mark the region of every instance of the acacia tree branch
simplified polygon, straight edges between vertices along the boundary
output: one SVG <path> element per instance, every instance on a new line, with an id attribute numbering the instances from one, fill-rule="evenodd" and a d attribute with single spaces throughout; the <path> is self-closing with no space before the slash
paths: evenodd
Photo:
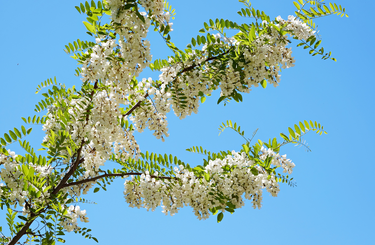
<path id="1" fill-rule="evenodd" d="M 52 198 L 56 196 L 60 190 L 61 190 L 68 180 L 74 173 L 78 167 L 80 163 L 82 163 L 84 159 L 80 159 L 80 157 L 84 142 L 84 140 L 82 140 L 81 145 L 77 152 L 77 156 L 76 160 L 71 166 L 69 170 L 64 176 L 59 183 L 53 190 L 51 194 Z M 9 245 L 15 245 L 19 240 L 22 236 L 26 234 L 29 228 L 33 222 L 38 216 L 44 212 L 45 212 L 48 207 L 48 206 L 36 213 L 31 213 L 29 221 L 27 221 L 20 231 L 16 234 L 8 244 Z M 92 98 L 95 92 L 95 91 L 98 87 L 98 80 L 96 80 L 93 90 L 91 93 Z M 86 117 L 86 125 L 88 122 L 89 116 L 89 112 Z M 87 111 L 88 113 L 90 109 L 88 107 Z"/>
<path id="2" fill-rule="evenodd" d="M 139 175 L 141 175 L 141 173 L 114 174 L 110 175 L 107 174 L 90 179 L 76 182 L 67 184 L 66 183 L 69 179 L 74 173 L 78 167 L 80 163 L 82 163 L 84 159 L 80 159 L 80 157 L 84 142 L 82 139 L 81 146 L 77 152 L 77 157 L 75 162 L 71 166 L 68 172 L 64 176 L 57 186 L 53 190 L 51 194 L 51 198 L 52 197 L 56 196 L 61 189 L 68 186 L 71 186 L 93 181 L 101 178 L 113 176 Z M 29 220 L 16 235 L 11 240 L 8 245 L 15 245 L 23 235 L 25 235 L 27 231 L 35 219 L 48 208 L 48 206 L 36 213 L 32 213 Z M 185 68 L 180 72 L 179 71 L 178 76 L 188 71 L 192 70 L 198 66 L 200 66 L 206 62 L 216 59 L 224 55 L 229 53 L 233 47 L 232 47 L 223 53 L 206 59 L 205 61 L 199 64 L 195 64 Z M 134 110 L 140 106 L 142 101 L 138 101 L 125 115 L 126 116 L 130 115 Z M 98 79 L 94 85 L 94 89 L 91 93 L 91 97 L 94 95 L 95 91 L 98 87 Z M 174 177 L 164 177 L 150 176 L 154 178 L 168 179 L 172 179 Z M 86 123 L 88 122 L 89 116 L 88 112 L 86 118 Z M 145 98 L 149 95 L 146 93 Z"/>
<path id="3" fill-rule="evenodd" d="M 203 62 L 199 64 L 195 64 L 187 67 L 185 68 L 180 72 L 177 74 L 179 75 L 185 72 L 192 70 L 198 66 L 200 66 L 209 61 L 217 59 L 224 55 L 228 54 L 233 48 L 233 46 L 226 51 L 216 56 L 215 56 L 208 58 Z"/>
<path id="4" fill-rule="evenodd" d="M 139 173 L 129 172 L 131 173 L 127 173 L 109 174 L 105 174 L 88 179 L 83 180 L 75 182 L 68 183 L 63 186 L 63 188 L 67 187 L 74 186 L 90 182 L 96 181 L 96 180 L 108 177 L 115 177 L 134 176 L 138 176 L 143 174 L 144 173 Z M 176 179 L 176 177 L 161 176 L 151 175 L 150 176 L 151 178 L 168 179 Z"/>
<path id="5" fill-rule="evenodd" d="M 227 54 L 234 48 L 232 47 L 227 50 L 227 51 L 216 56 L 215 56 L 208 58 L 203 62 L 199 64 L 195 64 L 187 67 L 185 68 L 177 74 L 177 76 L 181 75 L 181 74 L 192 70 L 198 66 L 200 66 L 205 63 L 209 61 L 217 59 L 222 56 Z M 136 103 L 124 116 L 128 116 L 136 109 L 142 104 L 140 103 L 144 100 L 141 100 Z M 149 96 L 147 92 L 144 97 L 145 100 L 148 96 Z M 173 82 L 174 82 L 176 78 L 174 78 Z"/>
<path id="6" fill-rule="evenodd" d="M 136 108 L 140 106 L 140 105 L 143 100 L 141 100 L 137 102 L 124 116 L 127 116 L 131 114 Z M 148 94 L 147 92 L 144 97 L 145 98 L 147 98 Z"/>

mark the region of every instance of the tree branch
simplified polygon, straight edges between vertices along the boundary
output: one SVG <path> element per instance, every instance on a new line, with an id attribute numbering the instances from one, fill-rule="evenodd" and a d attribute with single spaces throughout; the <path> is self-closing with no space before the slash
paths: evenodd
<path id="1" fill-rule="evenodd" d="M 131 175 L 140 175 L 143 173 L 136 173 L 114 174 L 106 174 L 89 179 L 71 183 L 65 184 L 74 173 L 78 167 L 85 159 L 80 159 L 80 157 L 84 142 L 82 139 L 81 146 L 77 152 L 77 157 L 75 162 L 71 166 L 68 172 L 64 176 L 57 186 L 53 190 L 51 194 L 52 197 L 58 194 L 58 193 L 62 188 L 82 184 L 94 181 L 103 178 L 107 177 L 111 177 L 122 176 L 120 177 Z M 49 207 L 47 207 L 36 213 L 32 213 L 29 221 L 25 223 L 21 230 L 11 240 L 8 245 L 15 245 L 22 236 L 27 233 L 27 231 L 35 219 Z M 202 64 L 195 64 L 185 68 L 177 74 L 179 75 L 185 72 L 192 70 L 196 67 L 203 65 Z M 140 106 L 142 101 L 138 101 L 125 115 L 126 116 L 130 115 L 134 110 Z M 204 63 L 208 61 L 216 59 L 221 56 L 229 53 L 232 47 L 225 52 L 219 55 L 211 57 L 206 59 Z M 156 176 L 152 175 L 151 178 L 168 179 L 174 179 L 174 177 L 170 177 Z M 95 92 L 98 87 L 98 80 L 94 84 L 94 90 L 90 93 L 92 98 Z M 87 114 L 86 119 L 86 124 L 89 118 L 89 114 Z M 146 93 L 145 98 L 149 95 Z"/>
<path id="2" fill-rule="evenodd" d="M 63 187 L 68 180 L 74 173 L 80 163 L 82 163 L 84 159 L 80 159 L 80 155 L 83 147 L 84 141 L 85 140 L 82 140 L 81 147 L 78 149 L 76 161 L 72 164 L 69 170 L 64 176 L 63 178 L 52 192 L 50 197 L 54 197 Z M 31 213 L 29 221 L 27 221 L 20 231 L 16 234 L 8 244 L 9 245 L 15 245 L 22 236 L 27 233 L 27 231 L 33 222 L 41 213 L 45 212 L 48 207 L 48 206 L 36 213 Z M 94 86 L 94 90 L 90 93 L 92 98 L 98 86 L 98 81 L 97 79 Z M 89 116 L 88 114 L 86 118 L 86 123 L 88 122 Z M 89 113 L 89 109 L 87 109 L 88 111 Z"/>
<path id="3" fill-rule="evenodd" d="M 124 115 L 126 116 L 130 115 L 136 108 L 140 106 L 140 105 L 143 100 L 139 101 Z M 147 92 L 146 95 L 145 94 L 144 98 L 147 98 L 148 94 Z"/>
<path id="4" fill-rule="evenodd" d="M 227 51 L 216 56 L 215 56 L 208 58 L 203 62 L 199 64 L 195 64 L 185 68 L 177 74 L 177 76 L 181 75 L 181 74 L 186 72 L 192 70 L 198 66 L 200 66 L 206 62 L 219 58 L 219 57 L 229 53 L 233 47 L 232 47 L 227 50 Z M 140 103 L 144 100 L 140 101 L 139 101 L 123 116 L 128 116 L 136 109 L 142 104 Z M 148 95 L 148 93 L 146 93 L 144 97 L 144 99 L 146 99 Z M 173 81 L 173 83 L 176 79 L 176 76 Z"/>
<path id="5" fill-rule="evenodd" d="M 232 47 L 227 50 L 227 51 L 216 56 L 215 56 L 208 58 L 203 62 L 199 64 L 195 64 L 185 68 L 180 72 L 177 74 L 179 75 L 183 73 L 194 69 L 195 67 L 200 66 L 205 63 L 207 62 L 218 58 L 229 53 L 233 48 L 233 45 Z"/>
<path id="6" fill-rule="evenodd" d="M 108 177 L 121 177 L 134 175 L 134 176 L 138 175 L 137 176 L 144 174 L 143 173 L 139 173 L 129 172 L 131 173 L 113 174 L 106 174 L 98 176 L 92 178 L 79 181 L 75 182 L 68 183 L 63 186 L 63 188 L 67 187 L 74 186 L 90 182 L 96 181 L 96 180 Z M 160 176 L 150 175 L 151 178 L 168 179 L 175 179 L 175 177 Z"/>

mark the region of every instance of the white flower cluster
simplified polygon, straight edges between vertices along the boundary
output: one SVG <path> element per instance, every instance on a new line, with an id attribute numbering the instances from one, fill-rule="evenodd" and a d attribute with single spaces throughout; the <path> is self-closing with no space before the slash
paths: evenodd
<path id="1" fill-rule="evenodd" d="M 118 121 L 122 118 L 116 98 L 113 94 L 109 94 L 104 90 L 96 93 L 91 102 L 84 99 L 73 99 L 70 103 L 69 113 L 71 116 L 71 122 L 65 129 L 70 133 L 74 142 L 81 142 L 82 140 L 89 143 L 84 145 L 81 152 L 84 159 L 82 166 L 85 170 L 85 174 L 81 178 L 93 177 L 97 175 L 100 168 L 110 157 L 114 152 L 119 158 L 126 159 L 133 157 L 137 157 L 140 151 L 139 147 L 131 131 L 124 131 Z M 47 131 L 46 141 L 48 140 L 51 130 L 55 131 L 62 128 L 58 125 L 49 122 L 57 122 L 54 114 L 50 113 L 49 118 L 43 129 Z M 83 102 L 93 105 L 90 116 L 86 118 L 87 108 L 83 106 Z"/>
<path id="2" fill-rule="evenodd" d="M 211 79 L 208 79 L 207 74 L 198 69 L 194 69 L 181 75 L 177 77 L 177 73 L 184 67 L 187 67 L 196 65 L 199 66 L 206 60 L 203 56 L 196 55 L 196 53 L 193 49 L 190 60 L 184 63 L 183 67 L 181 63 L 178 63 L 170 67 L 160 70 L 163 72 L 159 77 L 160 81 L 161 81 L 165 84 L 172 82 L 177 95 L 177 99 L 172 102 L 172 108 L 176 116 L 178 116 L 182 119 L 189 115 L 193 112 L 198 114 L 198 110 L 200 101 L 199 91 L 200 92 L 206 95 L 210 95 L 214 86 Z M 183 92 L 183 97 L 187 97 L 181 103 L 179 93 Z"/>
<path id="3" fill-rule="evenodd" d="M 316 31 L 312 30 L 307 24 L 297 19 L 295 16 L 289 15 L 288 18 L 288 20 L 283 20 L 279 15 L 276 19 L 278 22 L 279 20 L 279 25 L 282 25 L 287 24 L 287 27 L 286 25 L 285 30 L 289 30 L 292 31 L 295 36 L 300 40 L 304 39 L 305 40 L 314 35 Z"/>
<path id="4" fill-rule="evenodd" d="M 264 160 L 268 157 L 272 157 L 272 161 L 271 164 L 275 165 L 273 166 L 281 167 L 283 168 L 283 172 L 291 174 L 295 165 L 291 160 L 286 158 L 286 153 L 285 155 L 281 155 L 278 153 L 277 153 L 270 149 L 267 149 L 262 146 L 260 152 L 261 150 L 260 159 L 262 160 Z"/>
<path id="5" fill-rule="evenodd" d="M 59 226 L 60 225 L 69 232 L 79 229 L 78 225 L 77 224 L 78 219 L 80 219 L 81 222 L 85 222 L 85 223 L 89 222 L 88 218 L 86 216 L 86 210 L 81 210 L 79 206 L 77 206 L 71 205 L 67 211 L 67 214 L 64 215 L 70 217 L 68 218 L 64 218 L 64 220 L 60 222 Z"/>
<path id="6" fill-rule="evenodd" d="M 230 154 L 222 160 L 221 159 L 211 160 L 204 170 L 205 173 L 209 175 L 209 180 L 203 177 L 199 178 L 192 172 L 180 166 L 180 169 L 175 167 L 176 177 L 168 179 L 164 178 L 158 178 L 158 172 L 152 176 L 147 172 L 141 176 L 139 180 L 132 178 L 132 180 L 126 180 L 124 193 L 126 201 L 130 207 L 144 208 L 154 211 L 156 207 L 163 205 L 163 213 L 172 215 L 178 212 L 178 209 L 184 206 L 189 206 L 193 208 L 196 216 L 200 219 L 206 219 L 210 215 L 209 210 L 213 208 L 218 208 L 223 212 L 226 205 L 216 200 L 221 195 L 223 203 L 231 202 L 237 208 L 244 206 L 243 194 L 246 199 L 252 200 L 254 208 L 261 208 L 262 194 L 262 189 L 266 189 L 273 196 L 277 196 L 279 190 L 279 186 L 274 176 L 261 171 L 255 176 L 251 170 L 254 167 L 261 168 L 252 161 L 248 159 L 245 153 L 238 153 L 233 151 L 231 156 Z M 231 171 L 227 171 L 228 167 Z"/>
<path id="7" fill-rule="evenodd" d="M 94 108 L 91 111 L 91 115 L 89 119 L 88 125 L 90 125 L 90 130 L 84 134 L 90 143 L 84 146 L 82 152 L 85 160 L 82 166 L 86 169 L 85 176 L 83 177 L 96 176 L 99 170 L 99 167 L 103 165 L 110 157 L 113 152 L 120 158 L 127 159 L 134 156 L 137 156 L 140 151 L 138 146 L 131 132 L 123 130 L 118 122 L 119 118 L 122 118 L 116 99 L 105 91 L 100 91 L 94 96 L 93 101 Z"/>
<path id="8" fill-rule="evenodd" d="M 152 131 L 152 130 L 156 131 L 154 133 L 155 137 L 164 141 L 164 136 L 169 137 L 166 118 L 166 114 L 170 111 L 170 102 L 171 94 L 165 91 L 165 84 L 161 84 L 157 90 L 152 85 L 152 80 L 150 77 L 148 80 L 144 79 L 138 84 L 138 88 L 142 89 L 149 96 L 153 95 L 153 98 L 148 99 L 145 105 L 137 109 L 137 113 L 133 116 L 129 117 L 130 120 L 134 122 L 134 126 L 141 132 L 147 127 Z"/>
<path id="9" fill-rule="evenodd" d="M 151 18 L 153 17 L 157 18 L 160 22 L 167 21 L 165 22 L 169 22 L 169 13 L 164 13 L 164 0 L 139 0 L 140 4 L 144 7 L 147 12 L 151 11 L 152 14 Z"/>
<path id="10" fill-rule="evenodd" d="M 50 107 L 46 122 L 43 127 L 47 134 L 43 142 L 48 142 L 53 133 L 65 128 L 79 149 L 84 142 L 81 153 L 84 161 L 79 167 L 84 169 L 84 174 L 74 180 L 78 181 L 98 176 L 100 169 L 114 152 L 121 159 L 137 158 L 140 150 L 131 131 L 124 130 L 118 122 L 128 119 L 121 114 L 120 104 L 130 105 L 143 104 L 134 110 L 134 116 L 129 117 L 138 131 L 142 132 L 146 127 L 154 131 L 155 136 L 164 140 L 164 136 L 168 137 L 166 114 L 172 109 L 181 119 L 198 111 L 201 94 L 208 95 L 219 86 L 222 95 L 228 96 L 235 90 L 248 93 L 252 86 L 257 86 L 264 79 L 275 86 L 280 82 L 280 67 L 288 68 L 294 65 L 291 49 L 286 47 L 288 36 L 282 36 L 273 28 L 258 37 L 248 47 L 233 38 L 221 37 L 220 33 L 213 36 L 218 40 L 211 44 L 219 49 L 226 50 L 233 48 L 242 52 L 243 60 L 236 63 L 242 69 L 237 69 L 232 59 L 207 61 L 208 49 L 206 44 L 201 51 L 191 51 L 187 53 L 187 60 L 182 63 L 169 59 L 170 66 L 161 69 L 160 82 L 154 82 L 150 79 L 144 79 L 138 83 L 135 79 L 151 62 L 150 44 L 146 39 L 151 20 L 156 20 L 171 27 L 170 13 L 164 11 L 164 0 L 138 0 L 151 16 L 143 13 L 144 23 L 132 9 L 124 9 L 125 0 L 106 0 L 112 13 L 111 17 L 119 37 L 118 41 L 101 36 L 96 39 L 96 45 L 88 52 L 82 66 L 82 80 L 91 82 L 100 80 L 103 86 L 94 93 L 91 99 L 84 98 L 60 101 L 68 108 Z M 279 187 L 275 177 L 264 172 L 262 168 L 246 158 L 246 154 L 233 153 L 222 160 L 218 159 L 210 161 L 204 170 L 210 179 L 198 177 L 192 172 L 182 167 L 176 170 L 176 178 L 158 178 L 156 173 L 152 176 L 147 172 L 138 179 L 126 180 L 124 196 L 131 207 L 143 207 L 153 210 L 158 206 L 163 205 L 163 212 L 173 215 L 183 206 L 191 206 L 200 219 L 208 218 L 210 209 L 218 208 L 224 211 L 225 206 L 216 200 L 218 195 L 238 208 L 244 205 L 243 196 L 252 201 L 254 208 L 261 208 L 262 192 L 264 188 L 274 196 L 278 193 Z M 10 201 L 23 205 L 30 194 L 22 190 L 24 186 L 20 164 L 0 154 L 0 162 L 5 168 L 0 171 L 1 181 L 14 190 L 9 196 Z M 308 26 L 290 15 L 288 20 L 277 19 L 279 26 L 287 24 L 285 29 L 290 31 L 301 40 L 315 34 Z M 67 212 L 70 217 L 61 223 L 69 232 L 77 228 L 77 220 L 88 222 L 85 211 L 81 211 L 79 206 L 71 206 Z M 272 155 L 272 164 L 283 167 L 284 172 L 291 173 L 294 165 L 290 160 L 262 147 L 262 159 Z M 91 182 L 63 189 L 73 196 L 85 195 L 95 183 Z M 52 168 L 30 164 L 42 178 L 51 174 Z M 59 109 L 71 116 L 68 125 L 61 125 Z M 172 100 L 171 90 L 166 89 L 172 85 L 177 96 Z M 259 174 L 253 174 L 252 168 L 259 169 Z M 87 117 L 87 105 L 92 106 Z M 62 150 L 61 154 L 68 155 L 66 150 Z M 67 158 L 64 163 L 69 163 L 71 159 Z M 0 195 L 4 194 L 1 189 Z"/>
<path id="11" fill-rule="evenodd" d="M 144 0 L 140 2 L 147 11 L 151 11 L 152 15 L 149 19 L 144 13 L 145 23 L 143 23 L 133 10 L 121 10 L 124 5 L 124 1 L 118 0 L 112 0 L 107 2 L 111 10 L 113 23 L 120 24 L 116 32 L 120 36 L 118 45 L 115 40 L 101 41 L 101 39 L 97 39 L 97 44 L 92 50 L 90 58 L 83 63 L 82 74 L 82 79 L 94 81 L 100 78 L 110 88 L 111 99 L 115 100 L 126 105 L 138 102 L 145 100 L 146 93 L 149 96 L 153 95 L 155 103 L 151 99 L 144 102 L 149 105 L 155 104 L 155 109 L 153 106 L 149 106 L 137 109 L 136 116 L 130 118 L 135 124 L 140 132 L 147 126 L 150 130 L 155 130 L 155 136 L 164 140 L 163 136 L 168 136 L 167 129 L 166 113 L 170 110 L 170 104 L 165 102 L 170 98 L 170 94 L 164 92 L 163 84 L 161 89 L 156 89 L 151 85 L 151 81 L 144 80 L 134 85 L 132 82 L 133 77 L 137 77 L 140 73 L 149 63 L 151 59 L 149 41 L 145 40 L 150 24 L 150 18 L 155 18 L 161 21 L 169 22 L 169 13 L 164 13 L 164 1 L 159 0 L 155 1 Z"/>
<path id="12" fill-rule="evenodd" d="M 252 86 L 258 87 L 260 82 L 265 80 L 277 87 L 280 81 L 280 73 L 281 67 L 286 68 L 293 67 L 295 62 L 293 57 L 291 48 L 287 48 L 288 40 L 288 36 L 280 36 L 279 32 L 274 28 L 270 28 L 270 31 L 266 32 L 259 36 L 252 42 L 251 47 L 244 45 L 233 38 L 222 37 L 219 33 L 214 35 L 215 40 L 220 39 L 220 42 L 216 41 L 212 44 L 218 48 L 222 47 L 224 50 L 233 47 L 241 49 L 244 57 L 243 61 L 238 62 L 238 66 L 242 67 L 240 71 L 234 68 L 232 60 L 224 61 L 206 62 L 208 55 L 207 44 L 203 46 L 202 51 L 198 53 L 194 50 L 188 54 L 189 59 L 182 64 L 176 63 L 166 68 L 161 69 L 162 73 L 158 78 L 165 84 L 169 84 L 173 82 L 173 86 L 176 90 L 180 89 L 186 98 L 183 107 L 177 99 L 172 103 L 172 107 L 176 115 L 182 119 L 193 112 L 197 113 L 200 99 L 199 92 L 209 95 L 216 86 L 212 81 L 216 79 L 220 81 L 221 96 L 229 96 L 235 90 L 245 93 L 250 92 Z M 298 39 L 306 39 L 315 33 L 309 26 L 290 15 L 287 21 L 283 20 L 279 16 L 275 25 L 280 26 L 287 23 L 285 30 L 291 31 Z M 193 65 L 199 69 L 193 69 L 186 72 L 180 76 L 176 77 L 177 73 L 187 67 L 192 67 Z"/>
<path id="13" fill-rule="evenodd" d="M 10 204 L 16 206 L 25 206 L 25 201 L 32 197 L 28 191 L 24 190 L 25 186 L 31 185 L 37 192 L 39 188 L 35 188 L 28 180 L 24 178 L 24 174 L 22 169 L 22 165 L 15 160 L 17 156 L 14 152 L 8 150 L 9 156 L 3 155 L 5 154 L 0 154 L 0 165 L 3 165 L 5 167 L 0 169 L 0 181 L 3 181 L 5 183 L 0 183 L 0 186 L 6 186 L 9 191 L 5 192 L 1 188 L 0 192 L 0 196 L 4 194 L 9 201 L 10 199 Z M 50 166 L 42 166 L 32 163 L 28 163 L 29 169 L 33 167 L 34 175 L 38 175 L 40 177 L 47 177 L 51 173 L 52 169 Z M 42 204 L 49 197 L 49 193 L 44 191 L 45 188 L 43 188 L 42 193 L 39 197 L 33 199 L 34 204 Z"/>
<path id="14" fill-rule="evenodd" d="M 9 194 L 8 198 L 11 202 L 14 206 L 17 202 L 21 207 L 29 197 L 29 193 L 27 191 L 23 191 L 24 184 L 22 176 L 23 174 L 20 168 L 20 164 L 16 162 L 15 158 L 18 156 L 15 153 L 9 150 L 8 149 L 9 156 L 3 155 L 5 154 L 0 154 L 0 165 L 5 166 L 0 171 L 0 181 L 3 181 L 8 188 L 12 189 L 12 193 L 2 193 L 5 194 Z"/>

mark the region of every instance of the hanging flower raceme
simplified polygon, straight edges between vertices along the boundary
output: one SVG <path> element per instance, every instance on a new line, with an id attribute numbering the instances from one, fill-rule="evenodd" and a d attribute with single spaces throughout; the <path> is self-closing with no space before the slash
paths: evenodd
<path id="1" fill-rule="evenodd" d="M 175 169 L 176 177 L 164 178 L 166 177 L 159 178 L 157 172 L 152 175 L 147 171 L 138 178 L 134 178 L 125 181 L 125 198 L 130 207 L 144 208 L 154 211 L 158 206 L 162 206 L 164 213 L 173 215 L 178 212 L 178 209 L 187 206 L 192 207 L 196 216 L 200 219 L 207 219 L 210 215 L 210 211 L 216 209 L 224 211 L 228 202 L 232 205 L 234 209 L 242 207 L 244 203 L 243 197 L 252 201 L 254 209 L 261 207 L 263 189 L 265 189 L 273 196 L 277 196 L 279 190 L 279 186 L 274 174 L 269 174 L 252 160 L 250 160 L 244 152 L 240 153 L 234 152 L 222 159 L 210 160 L 202 171 L 204 177 L 197 177 L 196 173 L 181 166 Z M 271 164 L 277 167 L 282 165 L 284 167 L 285 157 L 280 158 L 276 155 Z M 267 154 L 275 154 L 273 151 L 269 150 Z M 254 172 L 253 168 L 260 169 Z M 295 164 L 289 162 L 290 166 Z"/>

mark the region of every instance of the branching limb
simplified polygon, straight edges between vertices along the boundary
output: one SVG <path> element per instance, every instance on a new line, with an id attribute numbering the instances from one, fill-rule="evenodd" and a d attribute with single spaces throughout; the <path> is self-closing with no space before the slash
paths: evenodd
<path id="1" fill-rule="evenodd" d="M 64 186 L 69 179 L 74 173 L 78 167 L 84 160 L 83 157 L 81 160 L 81 153 L 84 143 L 83 139 L 82 141 L 81 146 L 79 149 L 78 148 L 76 161 L 72 164 L 69 170 L 64 176 L 63 178 L 52 192 L 51 195 L 52 197 L 57 195 L 58 193 Z M 31 225 L 36 218 L 41 214 L 47 210 L 48 206 L 35 213 L 31 213 L 29 221 L 27 221 L 20 231 L 16 234 L 9 243 L 8 245 L 14 245 L 20 240 L 23 235 L 25 235 Z M 93 91 L 91 92 L 91 96 L 92 98 L 95 92 L 96 91 L 94 90 L 98 88 L 98 79 L 95 83 Z M 89 117 L 89 113 L 86 117 L 86 122 L 88 122 Z"/>
<path id="2" fill-rule="evenodd" d="M 135 176 L 139 176 L 143 174 L 144 173 L 139 173 L 129 172 L 131 173 L 126 173 L 110 174 L 106 174 L 98 176 L 92 178 L 79 181 L 75 182 L 68 183 L 63 186 L 63 188 L 73 186 L 80 185 L 86 183 L 95 181 L 103 178 L 110 177 L 116 177 Z M 154 175 L 150 175 L 151 178 L 166 179 L 175 179 L 175 177 L 159 176 Z"/>

